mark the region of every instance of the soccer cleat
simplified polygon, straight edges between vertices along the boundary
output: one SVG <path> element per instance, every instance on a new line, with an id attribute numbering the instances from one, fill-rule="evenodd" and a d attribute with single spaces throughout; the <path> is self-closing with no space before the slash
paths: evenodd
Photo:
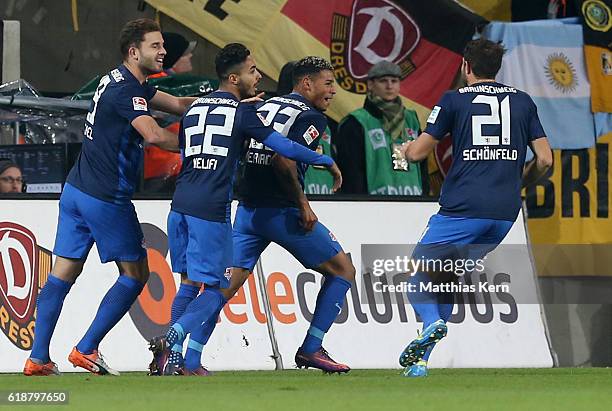
<path id="1" fill-rule="evenodd" d="M 179 364 L 174 364 L 169 362 L 171 351 L 167 345 L 166 336 L 159 336 L 150 340 L 148 349 L 152 352 L 153 358 L 149 366 L 148 376 L 161 376 L 184 375 L 183 367 Z"/>
<path id="2" fill-rule="evenodd" d="M 199 367 L 194 370 L 189 370 L 185 368 L 183 368 L 182 373 L 183 371 L 182 375 L 187 376 L 208 376 L 212 375 L 212 373 L 204 367 L 201 364 L 200 367 Z"/>
<path id="3" fill-rule="evenodd" d="M 408 367 L 414 365 L 422 359 L 430 345 L 435 344 L 447 335 L 447 327 L 444 321 L 440 319 L 426 327 L 421 334 L 406 347 L 399 357 L 399 362 L 402 367 Z"/>
<path id="4" fill-rule="evenodd" d="M 170 351 L 167 346 L 165 336 L 161 336 L 153 338 L 149 341 L 149 345 L 148 349 L 153 353 L 153 359 L 149 365 L 149 369 L 148 376 L 159 376 L 164 375 L 164 371 L 167 364 Z"/>
<path id="5" fill-rule="evenodd" d="M 92 373 L 99 375 L 106 375 L 108 374 L 118 376 L 121 374 L 107 365 L 100 352 L 96 349 L 90 354 L 84 354 L 78 351 L 75 346 L 67 359 L 71 362 L 75 368 L 80 367 Z"/>
<path id="6" fill-rule="evenodd" d="M 428 372 L 427 363 L 426 361 L 419 361 L 419 362 L 408 367 L 404 370 L 403 375 L 406 377 L 424 377 L 428 376 Z"/>
<path id="7" fill-rule="evenodd" d="M 45 364 L 39 364 L 35 362 L 28 358 L 26 362 L 24 367 L 23 374 L 27 376 L 42 376 L 57 375 L 61 375 L 57 366 L 54 362 L 50 361 Z"/>
<path id="8" fill-rule="evenodd" d="M 325 349 L 321 347 L 318 351 L 308 354 L 303 352 L 300 347 L 295 356 L 295 361 L 297 368 L 316 368 L 321 370 L 325 373 L 346 373 L 350 371 L 350 367 L 344 364 L 338 363 L 331 358 Z"/>

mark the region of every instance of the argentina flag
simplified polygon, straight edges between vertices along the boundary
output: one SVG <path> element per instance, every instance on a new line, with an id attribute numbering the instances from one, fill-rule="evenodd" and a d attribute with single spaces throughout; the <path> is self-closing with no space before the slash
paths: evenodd
<path id="1" fill-rule="evenodd" d="M 595 124 L 590 105 L 590 87 L 585 68 L 582 27 L 577 20 L 566 19 L 562 20 L 544 20 L 516 23 L 491 22 L 485 29 L 483 35 L 493 41 L 501 41 L 507 51 L 503 59 L 502 67 L 496 79 L 500 82 L 527 92 L 532 98 L 537 106 L 540 119 L 552 147 L 556 149 L 577 149 L 593 147 L 595 143 Z"/>

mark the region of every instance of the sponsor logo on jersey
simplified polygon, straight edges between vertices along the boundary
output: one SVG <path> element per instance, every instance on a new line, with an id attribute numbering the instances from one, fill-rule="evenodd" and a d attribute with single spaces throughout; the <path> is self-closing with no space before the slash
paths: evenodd
<path id="1" fill-rule="evenodd" d="M 147 102 L 145 98 L 141 97 L 133 97 L 132 99 L 133 105 L 133 109 L 139 111 L 147 111 Z"/>
<path id="2" fill-rule="evenodd" d="M 0 227 L 0 328 L 13 345 L 23 350 L 31 350 L 34 336 L 34 329 L 36 314 L 36 303 L 39 291 L 46 281 L 51 268 L 52 258 L 51 252 L 37 245 L 36 239 L 32 232 L 25 227 L 11 222 L 1 222 Z"/>
<path id="3" fill-rule="evenodd" d="M 333 14 L 331 42 L 330 46 L 331 62 L 335 69 L 336 80 L 343 89 L 358 94 L 365 94 L 367 90 L 366 79 L 369 69 L 375 64 L 383 60 L 390 61 L 399 65 L 402 71 L 401 79 L 412 73 L 416 68 L 415 64 L 411 61 L 410 56 L 419 43 L 421 36 L 420 29 L 412 18 L 402 9 L 389 0 L 353 0 L 351 16 Z"/>
<path id="4" fill-rule="evenodd" d="M 338 242 L 338 241 L 334 234 L 330 231 L 329 230 L 329 235 L 332 241 L 337 242 Z"/>
<path id="5" fill-rule="evenodd" d="M 303 135 L 304 138 L 308 145 L 309 145 L 319 136 L 319 132 L 318 131 L 314 125 L 310 125 L 309 127 Z"/>
<path id="6" fill-rule="evenodd" d="M 441 108 L 440 106 L 434 106 L 427 120 L 427 123 L 435 124 L 436 121 Z"/>

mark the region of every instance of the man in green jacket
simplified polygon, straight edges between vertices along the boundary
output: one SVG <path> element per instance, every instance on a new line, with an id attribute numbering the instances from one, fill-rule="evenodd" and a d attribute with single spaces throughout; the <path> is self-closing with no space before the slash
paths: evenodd
<path id="1" fill-rule="evenodd" d="M 412 195 L 421 195 L 428 192 L 426 162 L 419 164 L 409 164 L 401 155 L 400 147 L 404 142 L 415 139 L 420 134 L 420 125 L 415 111 L 405 108 L 399 96 L 401 70 L 399 66 L 387 61 L 381 61 L 373 66 L 368 73 L 368 92 L 365 100 L 364 107 L 352 112 L 342 120 L 334 140 L 337 150 L 337 162 L 344 176 L 341 192 L 349 194 Z"/>

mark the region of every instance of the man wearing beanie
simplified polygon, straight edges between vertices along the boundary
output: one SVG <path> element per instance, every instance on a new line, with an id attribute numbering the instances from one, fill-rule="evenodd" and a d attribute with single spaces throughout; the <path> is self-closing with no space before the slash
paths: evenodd
<path id="1" fill-rule="evenodd" d="M 387 61 L 380 61 L 369 70 L 367 85 L 368 89 L 364 107 L 352 112 L 341 121 L 335 141 L 337 149 L 337 161 L 344 177 L 342 193 L 353 194 L 402 195 L 422 195 L 427 184 L 426 179 L 427 175 L 424 165 L 408 163 L 401 155 L 400 147 L 404 142 L 415 139 L 420 134 L 420 125 L 415 111 L 405 108 L 399 96 L 401 70 L 399 66 Z"/>

